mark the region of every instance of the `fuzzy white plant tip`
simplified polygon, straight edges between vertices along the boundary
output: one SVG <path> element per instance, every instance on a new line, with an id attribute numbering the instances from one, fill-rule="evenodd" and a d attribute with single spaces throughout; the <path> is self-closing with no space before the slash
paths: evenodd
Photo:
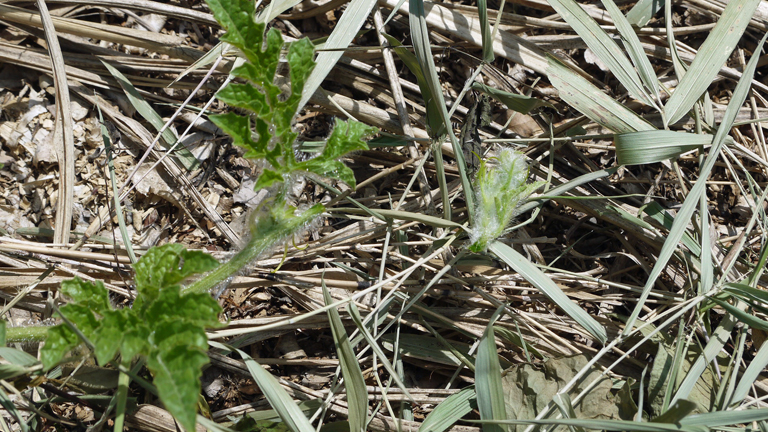
<path id="1" fill-rule="evenodd" d="M 481 252 L 486 250 L 489 243 L 501 236 L 516 214 L 519 204 L 543 184 L 543 182 L 527 183 L 529 168 L 524 155 L 507 148 L 501 150 L 497 156 L 487 160 L 483 160 L 474 180 L 475 206 L 474 226 L 470 232 L 470 250 L 474 252 Z"/>

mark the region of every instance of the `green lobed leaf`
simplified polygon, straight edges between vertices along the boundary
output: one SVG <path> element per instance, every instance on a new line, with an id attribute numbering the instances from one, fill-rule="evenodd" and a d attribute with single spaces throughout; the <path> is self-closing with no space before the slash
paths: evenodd
<path id="1" fill-rule="evenodd" d="M 248 44 L 253 44 L 250 46 L 261 47 L 263 39 L 263 32 L 264 24 L 257 25 L 254 20 L 254 3 L 249 0 L 208 0 L 207 3 L 214 15 L 215 19 L 228 31 L 220 39 L 225 42 L 227 42 L 240 49 L 247 55 L 249 54 Z"/>
<path id="2" fill-rule="evenodd" d="M 89 304 L 69 303 L 60 309 L 61 314 L 82 333 L 82 335 L 91 340 L 94 336 L 100 324 L 99 320 L 94 314 Z"/>
<path id="3" fill-rule="evenodd" d="M 168 350 L 157 350 L 147 357 L 147 366 L 154 376 L 154 383 L 161 399 L 166 408 L 187 431 L 194 431 L 196 423 L 196 412 L 198 399 L 200 391 L 200 378 L 202 374 L 201 367 L 208 363 L 209 359 L 206 353 L 198 349 L 184 345 L 177 345 Z"/>
<path id="4" fill-rule="evenodd" d="M 206 353 L 208 342 L 204 328 L 220 326 L 217 315 L 221 309 L 216 301 L 207 294 L 181 294 L 178 283 L 192 275 L 215 269 L 220 265 L 214 258 L 200 251 L 189 251 L 177 244 L 169 244 L 150 249 L 135 266 L 139 294 L 132 308 L 114 310 L 110 307 L 107 291 L 101 283 L 90 283 L 77 279 L 62 283 L 62 292 L 73 300 L 59 310 L 68 322 L 49 329 L 46 343 L 41 351 L 41 358 L 46 368 L 54 366 L 67 352 L 81 343 L 81 335 L 92 343 L 97 361 L 103 365 L 114 359 L 119 351 L 126 362 L 138 355 L 145 355 L 163 403 L 187 431 L 195 427 L 197 401 L 200 390 L 201 367 L 209 362 Z"/>
<path id="5" fill-rule="evenodd" d="M 108 311 L 102 315 L 99 328 L 96 330 L 93 342 L 95 347 L 94 354 L 97 360 L 100 365 L 105 365 L 114 358 L 122 345 L 124 336 L 129 327 L 128 314 L 126 310 L 117 310 L 115 311 Z"/>
<path id="6" fill-rule="evenodd" d="M 73 302 L 81 304 L 100 314 L 102 314 L 110 309 L 110 305 L 108 296 L 108 292 L 101 281 L 89 282 L 76 277 L 75 279 L 68 280 L 61 282 L 61 293 L 72 299 Z"/>
<path id="7" fill-rule="evenodd" d="M 181 296 L 179 285 L 162 289 L 157 298 L 146 310 L 144 315 L 148 321 L 154 323 L 175 321 L 200 328 L 214 328 L 222 325 L 218 320 L 218 315 L 221 311 L 219 304 L 209 294 L 199 293 L 189 293 Z"/>
<path id="8" fill-rule="evenodd" d="M 291 93 L 289 100 L 291 106 L 294 113 L 302 96 L 302 92 L 309 77 L 314 69 L 316 64 L 313 59 L 314 48 L 309 39 L 305 38 L 297 41 L 291 44 L 289 50 L 287 59 L 290 67 Z"/>
<path id="9" fill-rule="evenodd" d="M 218 93 L 219 99 L 230 105 L 250 111 L 256 114 L 252 121 L 250 117 L 231 113 L 211 116 L 211 120 L 224 131 L 232 136 L 235 144 L 246 149 L 245 157 L 266 159 L 272 167 L 264 169 L 254 188 L 265 188 L 284 181 L 292 172 L 304 172 L 310 175 L 339 179 L 351 185 L 355 183 L 352 171 L 335 160 L 347 152 L 367 148 L 361 140 L 363 136 L 376 133 L 376 129 L 361 125 L 356 127 L 359 133 L 349 132 L 345 135 L 343 130 L 330 136 L 327 148 L 334 149 L 348 147 L 346 151 L 324 152 L 310 160 L 300 162 L 296 160 L 294 142 L 298 134 L 293 131 L 292 124 L 297 112 L 304 88 L 316 65 L 313 60 L 314 48 L 311 42 L 305 38 L 290 44 L 286 58 L 289 66 L 290 90 L 289 95 L 283 95 L 283 91 L 274 81 L 283 43 L 280 32 L 273 28 L 266 33 L 266 44 L 264 44 L 264 24 L 254 21 L 254 3 L 246 1 L 223 2 L 217 0 L 211 3 L 211 9 L 227 32 L 222 38 L 241 50 L 248 61 L 232 70 L 231 75 L 249 81 L 245 83 L 232 83 Z M 252 135 L 253 125 L 257 138 Z"/>
<path id="10" fill-rule="evenodd" d="M 151 328 L 142 321 L 139 321 L 135 315 L 129 315 L 128 317 L 132 322 L 123 337 L 123 341 L 120 349 L 123 357 L 132 359 L 139 354 L 149 352 L 150 346 L 148 341 L 151 333 Z"/>
<path id="11" fill-rule="evenodd" d="M 200 327 L 191 326 L 183 321 L 175 320 L 171 321 L 159 321 L 157 326 L 152 331 L 149 337 L 150 351 L 167 351 L 178 345 L 183 345 L 196 348 L 202 350 L 206 350 L 208 341 L 204 330 Z"/>
<path id="12" fill-rule="evenodd" d="M 154 301 L 158 294 L 160 289 L 174 285 L 193 275 L 212 270 L 220 264 L 209 255 L 199 251 L 189 251 L 179 244 L 167 244 L 162 246 L 150 249 L 134 266 L 136 287 L 137 291 L 144 296 L 144 303 Z"/>
<path id="13" fill-rule="evenodd" d="M 68 352 L 82 343 L 77 335 L 65 325 L 61 324 L 48 329 L 45 345 L 40 350 L 40 357 L 45 369 L 49 369 L 56 365 L 64 356 Z"/>

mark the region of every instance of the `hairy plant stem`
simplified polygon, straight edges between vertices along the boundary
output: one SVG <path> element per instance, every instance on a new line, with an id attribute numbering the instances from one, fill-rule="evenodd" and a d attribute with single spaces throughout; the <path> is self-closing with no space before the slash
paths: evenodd
<path id="1" fill-rule="evenodd" d="M 26 327 L 8 327 L 6 330 L 6 342 L 36 342 L 43 341 L 47 334 L 48 326 L 30 326 Z"/>
<path id="2" fill-rule="evenodd" d="M 248 264 L 283 240 L 294 234 L 325 210 L 324 206 L 318 204 L 306 210 L 301 214 L 297 216 L 283 212 L 278 208 L 284 205 L 281 201 L 274 203 L 273 209 L 253 224 L 251 238 L 242 250 L 232 257 L 228 262 L 224 263 L 201 279 L 183 288 L 182 293 L 195 293 L 208 292 L 218 284 L 237 273 Z"/>

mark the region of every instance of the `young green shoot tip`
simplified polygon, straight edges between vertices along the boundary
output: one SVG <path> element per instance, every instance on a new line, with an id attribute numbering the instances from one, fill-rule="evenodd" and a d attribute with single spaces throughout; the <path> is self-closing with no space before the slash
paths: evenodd
<path id="1" fill-rule="evenodd" d="M 520 203 L 541 186 L 544 182 L 527 183 L 529 172 L 529 167 L 522 154 L 506 148 L 500 151 L 496 157 L 491 158 L 491 162 L 483 160 L 474 180 L 475 206 L 475 216 L 474 225 L 470 232 L 470 238 L 471 244 L 468 249 L 473 252 L 482 252 L 486 250 L 489 243 L 501 236 L 516 215 L 516 211 Z"/>

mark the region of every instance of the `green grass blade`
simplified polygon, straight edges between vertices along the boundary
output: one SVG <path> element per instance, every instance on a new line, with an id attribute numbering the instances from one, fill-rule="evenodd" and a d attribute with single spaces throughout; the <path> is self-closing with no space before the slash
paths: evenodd
<path id="1" fill-rule="evenodd" d="M 447 348 L 439 341 L 435 337 L 410 334 L 401 334 L 399 338 L 398 347 L 400 354 L 406 356 L 450 366 L 463 366 L 462 361 L 454 355 L 452 351 Z M 448 342 L 457 350 L 463 354 L 465 358 L 472 359 L 469 354 L 470 346 L 453 341 Z M 394 337 L 390 334 L 386 334 L 381 337 L 383 347 L 389 350 L 394 350 Z"/>
<path id="2" fill-rule="evenodd" d="M 677 423 L 695 409 L 696 409 L 698 404 L 682 399 L 676 402 L 665 411 L 653 419 L 652 422 L 659 423 Z"/>
<path id="3" fill-rule="evenodd" d="M 487 6 L 487 0 L 478 0 L 477 2 L 478 12 L 481 30 L 482 44 L 482 60 L 488 63 L 493 62 L 495 58 L 493 48 L 493 41 L 491 33 L 491 29 L 488 17 Z"/>
<path id="4" fill-rule="evenodd" d="M 768 343 L 764 343 L 751 361 L 741 377 L 731 398 L 731 404 L 738 404 L 745 398 L 764 369 L 768 364 Z"/>
<path id="5" fill-rule="evenodd" d="M 666 130 L 653 130 L 618 134 L 613 137 L 616 148 L 617 164 L 622 165 L 629 165 L 648 164 L 676 158 L 683 153 L 694 150 L 699 150 L 712 143 L 713 136 L 706 134 L 697 134 Z M 733 139 L 727 138 L 727 143 L 733 143 Z"/>
<path id="6" fill-rule="evenodd" d="M 762 421 L 768 419 L 768 408 L 761 408 L 759 409 L 750 409 L 726 411 L 718 411 L 692 415 L 680 420 L 679 424 L 684 427 L 695 426 L 705 426 L 708 428 L 716 428 L 722 426 L 742 424 L 748 424 L 757 421 Z"/>
<path id="7" fill-rule="evenodd" d="M 701 268 L 701 274 L 698 293 L 701 294 L 708 292 L 712 287 L 714 279 L 714 270 L 712 260 L 712 249 L 710 235 L 710 228 L 709 221 L 710 215 L 708 209 L 708 199 L 705 193 L 700 198 L 699 209 L 701 248 L 700 260 Z"/>
<path id="8" fill-rule="evenodd" d="M 110 135 L 105 125 L 100 107 L 97 105 L 100 126 L 100 130 L 105 147 L 110 181 L 112 187 L 114 210 L 118 220 L 118 224 L 124 246 L 131 262 L 135 264 L 137 259 L 133 250 L 132 241 L 128 234 L 126 226 L 115 174 L 114 160 L 113 159 L 114 155 Z"/>
<path id="9" fill-rule="evenodd" d="M 655 106 L 654 100 L 643 86 L 643 82 L 631 63 L 619 46 L 581 6 L 573 0 L 550 0 L 549 3 L 586 43 L 595 54 L 610 70 L 618 80 L 627 90 L 632 97 L 650 106 Z"/>
<path id="10" fill-rule="evenodd" d="M 540 425 L 544 426 L 551 425 L 576 426 L 588 429 L 614 431 L 641 432 L 709 432 L 709 428 L 702 426 L 681 425 L 666 423 L 654 423 L 618 420 L 586 419 L 564 419 L 526 420 L 506 420 L 502 423 L 513 425 Z"/>
<path id="11" fill-rule="evenodd" d="M 710 338 L 703 351 L 689 368 L 678 389 L 669 405 L 674 405 L 678 400 L 687 399 L 707 367 L 716 357 L 723 348 L 728 340 L 735 323 L 732 315 L 727 315 L 715 330 Z"/>
<path id="12" fill-rule="evenodd" d="M 349 410 L 348 416 L 350 432 L 366 432 L 368 409 L 368 399 L 366 386 L 360 367 L 338 311 L 336 308 L 330 308 L 327 312 L 345 385 Z M 324 302 L 329 306 L 333 301 L 323 279 L 322 283 Z"/>
<path id="13" fill-rule="evenodd" d="M 430 136 L 440 136 L 443 125 L 439 111 L 438 99 L 431 96 L 431 89 L 417 57 L 407 49 L 403 47 L 399 41 L 390 35 L 382 33 L 400 59 L 415 77 L 423 98 L 426 111 L 426 122 L 427 130 Z"/>
<path id="14" fill-rule="evenodd" d="M 449 428 L 459 420 L 477 408 L 477 401 L 474 387 L 472 386 L 463 389 L 459 392 L 450 396 L 437 406 L 433 410 L 425 419 L 419 428 L 419 432 L 442 432 Z"/>
<path id="15" fill-rule="evenodd" d="M 377 0 L 351 0 L 332 32 L 324 44 L 325 51 L 320 52 L 315 60 L 316 64 L 304 86 L 301 99 L 299 103 L 298 110 L 302 108 L 319 87 L 344 53 L 344 50 L 348 48 L 367 19 Z"/>
<path id="16" fill-rule="evenodd" d="M 271 2 L 263 9 L 256 14 L 255 22 L 267 24 L 274 20 L 279 15 L 301 2 L 301 0 L 276 0 Z"/>
<path id="17" fill-rule="evenodd" d="M 656 130 L 653 126 L 634 112 L 604 93 L 586 79 L 576 73 L 553 57 L 549 57 L 548 77 L 553 86 L 557 89 L 562 99 L 571 106 L 595 122 L 617 133 L 624 133 L 648 130 Z"/>
<path id="18" fill-rule="evenodd" d="M 658 12 L 664 4 L 664 0 L 639 0 L 626 15 L 627 20 L 633 27 L 642 27 L 646 26 L 656 12 Z"/>
<path id="19" fill-rule="evenodd" d="M 752 328 L 768 331 L 768 322 L 748 313 L 747 312 L 732 305 L 724 301 L 712 297 L 710 300 L 720 306 L 733 316 L 739 321 Z"/>
<path id="20" fill-rule="evenodd" d="M 530 283 L 539 289 L 569 316 L 573 319 L 598 341 L 604 344 L 607 340 L 606 329 L 589 314 L 566 296 L 560 288 L 545 274 L 523 256 L 506 244 L 496 241 L 489 245 L 489 250 L 511 267 Z"/>
<path id="21" fill-rule="evenodd" d="M 502 381 L 501 370 L 496 345 L 493 325 L 498 317 L 504 310 L 503 304 L 494 314 L 487 325 L 479 344 L 475 364 L 475 388 L 477 395 L 477 402 L 481 419 L 502 421 L 507 419 Z M 483 432 L 504 432 L 508 428 L 492 423 L 483 423 Z"/>
<path id="22" fill-rule="evenodd" d="M 660 101 L 659 85 L 657 77 L 648 57 L 646 55 L 643 47 L 631 24 L 612 0 L 602 0 L 603 4 L 611 16 L 617 29 L 621 36 L 623 44 L 645 87 L 651 93 L 645 93 L 650 96 L 651 101 Z M 653 106 L 660 109 L 654 102 Z"/>
<path id="23" fill-rule="evenodd" d="M 567 192 L 577 187 L 602 178 L 607 177 L 617 172 L 618 167 L 615 167 L 596 171 L 590 173 L 584 174 L 558 186 L 552 188 L 547 191 L 547 195 L 563 195 Z M 548 200 L 538 198 L 534 197 L 518 208 L 517 213 L 522 214 L 535 208 Z"/>
<path id="24" fill-rule="evenodd" d="M 759 43 L 743 74 L 737 85 L 732 98 L 724 114 L 723 120 L 713 139 L 713 145 L 700 171 L 699 177 L 676 216 L 672 227 L 646 283 L 635 307 L 627 322 L 623 334 L 627 335 L 632 330 L 634 322 L 639 315 L 656 281 L 674 253 L 698 204 L 701 197 L 705 192 L 707 180 L 726 140 L 727 135 L 748 93 L 761 50 L 768 34 L 768 32 Z M 689 72 L 686 76 L 695 74 Z"/>
<path id="25" fill-rule="evenodd" d="M 463 149 L 452 130 L 452 126 L 442 91 L 442 85 L 436 70 L 429 40 L 429 34 L 426 23 L 426 15 L 423 0 L 410 0 L 409 5 L 409 21 L 414 51 L 422 70 L 429 90 L 428 94 L 421 94 L 427 102 L 431 98 L 435 99 L 441 122 L 442 134 L 448 134 L 454 151 L 454 156 L 459 173 L 470 223 L 474 220 L 474 199 L 472 189 L 463 154 Z M 441 184 L 441 191 L 444 203 L 447 203 L 445 186 Z M 444 205 L 445 215 L 450 216 L 450 205 Z M 435 163 L 439 164 L 440 155 L 436 154 Z M 445 181 L 440 176 L 437 181 Z M 431 135 L 433 139 L 440 135 Z M 438 166 L 438 170 L 442 170 L 442 166 Z"/>
<path id="26" fill-rule="evenodd" d="M 567 393 L 556 393 L 553 397 L 552 401 L 557 405 L 559 411 L 563 418 L 569 419 L 578 418 L 573 408 L 572 403 L 570 397 Z M 585 432 L 583 428 L 584 427 L 571 425 L 569 427 L 572 432 Z"/>
<path id="27" fill-rule="evenodd" d="M 685 75 L 681 78 L 677 87 L 668 101 L 664 109 L 668 123 L 673 124 L 688 112 L 707 89 L 719 72 L 722 66 L 732 53 L 750 21 L 756 8 L 760 4 L 760 0 L 734 0 L 728 3 L 715 27 L 699 49 L 697 54 Z"/>
<path id="28" fill-rule="evenodd" d="M 23 415 L 18 411 L 14 402 L 3 389 L 0 388 L 0 406 L 2 406 L 12 418 L 16 419 L 20 429 L 23 432 L 29 432 L 29 426 Z"/>
<path id="29" fill-rule="evenodd" d="M 360 332 L 370 347 L 378 357 L 378 359 L 393 379 L 396 384 L 411 401 L 411 402 L 415 403 L 412 396 L 389 360 L 386 355 L 363 322 L 359 311 L 354 303 L 350 303 L 348 307 L 350 316 Z"/>
<path id="30" fill-rule="evenodd" d="M 129 101 L 139 114 L 153 126 L 158 132 L 162 131 L 161 136 L 166 148 L 173 146 L 176 142 L 177 138 L 173 131 L 169 128 L 165 128 L 165 122 L 162 118 L 141 95 L 127 78 L 118 70 L 110 64 L 102 60 L 102 63 L 117 81 L 122 88 Z M 184 148 L 179 148 L 172 153 L 187 170 L 191 171 L 195 169 L 199 166 L 199 162 L 190 151 Z"/>
<path id="31" fill-rule="evenodd" d="M 488 95 L 505 105 L 508 109 L 525 114 L 527 114 L 532 110 L 542 105 L 553 106 L 549 103 L 539 99 L 527 96 L 511 93 L 494 88 L 488 86 L 479 82 L 473 82 L 471 86 L 473 90 L 479 91 Z"/>
<path id="32" fill-rule="evenodd" d="M 310 423 L 300 408 L 282 387 L 275 377 L 267 371 L 247 354 L 238 348 L 237 351 L 244 360 L 251 375 L 267 399 L 270 405 L 278 414 L 282 420 L 289 428 L 292 432 L 315 432 L 315 428 Z"/>

